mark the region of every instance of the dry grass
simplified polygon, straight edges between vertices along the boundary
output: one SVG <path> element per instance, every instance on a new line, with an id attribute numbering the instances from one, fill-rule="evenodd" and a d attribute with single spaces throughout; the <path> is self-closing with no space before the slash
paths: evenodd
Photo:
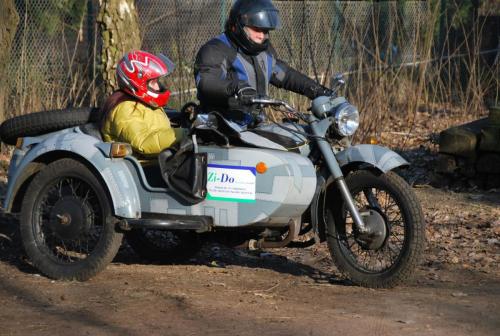
<path id="1" fill-rule="evenodd" d="M 427 110 L 431 116 L 436 109 L 444 109 L 472 117 L 485 114 L 484 98 L 487 93 L 493 101 L 499 102 L 500 82 L 500 63 L 498 59 L 493 65 L 485 63 L 481 50 L 485 19 L 476 20 L 473 24 L 450 18 L 454 25 L 440 25 L 440 1 L 429 1 L 423 10 L 416 11 L 413 21 L 408 22 L 399 2 L 386 2 L 385 7 L 371 3 L 362 14 L 354 15 L 347 13 L 348 6 L 339 8 L 341 20 L 332 26 L 331 2 L 323 1 L 313 11 L 305 7 L 304 16 L 297 6 L 283 18 L 283 24 L 292 27 L 272 35 L 280 56 L 296 68 L 328 85 L 333 73 L 344 72 L 347 84 L 343 93 L 362 111 L 362 127 L 357 140 L 364 141 L 367 136 L 380 134 L 383 125 L 389 121 L 389 117 L 396 115 L 405 119 L 410 133 L 417 111 Z M 40 62 L 29 61 L 25 51 L 31 48 L 23 38 L 21 56 L 11 68 L 15 70 L 9 82 L 11 94 L 9 98 L 11 109 L 4 118 L 40 110 L 97 103 L 102 97 L 98 86 L 95 60 L 96 46 L 91 46 L 94 56 L 89 56 L 84 62 L 78 61 L 79 34 L 75 36 L 76 41 L 66 41 L 63 32 L 60 43 L 63 59 L 61 70 L 54 71 L 48 62 L 41 62 L 45 66 L 40 69 Z M 179 91 L 178 95 L 172 97 L 170 107 L 178 108 L 188 101 L 195 99 L 194 83 L 192 67 L 197 46 L 204 42 L 197 39 L 200 27 L 191 27 L 196 36 L 177 36 L 169 47 L 170 55 L 178 66 L 172 77 L 172 91 Z M 272 95 L 289 101 L 304 111 L 310 103 L 306 98 L 281 90 L 273 90 Z M 456 46 L 449 39 L 452 31 L 460 31 L 465 38 Z M 438 41 L 440 35 L 445 37 L 444 41 Z M 185 34 L 188 30 L 178 30 Z M 296 22 L 302 18 L 306 21 Z"/>
<path id="2" fill-rule="evenodd" d="M 18 55 L 12 58 L 10 66 L 10 75 L 7 80 L 9 91 L 8 104 L 11 108 L 6 110 L 3 119 L 38 111 L 61 108 L 72 106 L 95 105 L 100 93 L 95 84 L 97 77 L 95 66 L 94 57 L 81 58 L 82 42 L 82 32 L 67 32 L 63 26 L 58 38 L 51 42 L 51 48 L 37 47 L 44 52 L 39 54 L 33 52 L 34 44 L 28 37 L 33 38 L 33 31 L 27 28 L 28 24 L 27 19 L 19 29 L 27 32 L 18 41 Z M 96 45 L 94 45 L 91 51 L 95 57 Z"/>

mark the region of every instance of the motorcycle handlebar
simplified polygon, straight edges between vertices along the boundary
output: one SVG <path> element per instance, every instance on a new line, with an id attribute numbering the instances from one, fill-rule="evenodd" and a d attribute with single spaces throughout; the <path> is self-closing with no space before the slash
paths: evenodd
<path id="1" fill-rule="evenodd" d="M 257 98 L 252 98 L 251 101 L 252 103 L 257 104 L 276 105 L 282 105 L 283 101 L 278 100 L 267 97 L 261 97 Z"/>
<path id="2" fill-rule="evenodd" d="M 257 98 L 252 98 L 251 101 L 254 104 L 260 104 L 269 105 L 282 106 L 286 108 L 287 110 L 296 112 L 295 111 L 295 109 L 286 102 L 281 100 L 274 99 L 267 97 L 261 97 Z"/>

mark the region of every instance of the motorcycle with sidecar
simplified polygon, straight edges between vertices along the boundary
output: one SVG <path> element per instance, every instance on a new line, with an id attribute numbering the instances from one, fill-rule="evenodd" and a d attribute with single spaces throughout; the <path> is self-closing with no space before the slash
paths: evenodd
<path id="1" fill-rule="evenodd" d="M 87 280 L 105 268 L 115 257 L 125 235 L 130 246 L 143 257 L 179 259 L 190 255 L 200 247 L 200 237 L 211 231 L 221 235 L 241 232 L 245 242 L 252 248 L 270 248 L 291 246 L 303 233 L 311 237 L 304 246 L 326 242 L 334 264 L 350 281 L 362 286 L 380 288 L 392 287 L 408 279 L 419 262 L 425 243 L 425 221 L 420 205 L 410 186 L 393 169 L 409 165 L 400 155 L 384 147 L 366 144 L 352 145 L 351 139 L 359 124 L 359 111 L 343 97 L 319 97 L 312 101 L 310 113 L 301 113 L 284 101 L 263 97 L 251 100 L 256 106 L 272 108 L 294 118 L 282 123 L 270 123 L 254 129 L 246 129 L 216 113 L 194 115 L 189 121 L 190 137 L 177 148 L 166 150 L 156 159 L 143 160 L 133 155 L 130 144 L 103 142 L 97 125 L 91 117 L 92 109 L 42 112 L 6 120 L 0 128 L 1 141 L 16 145 L 9 167 L 7 192 L 3 201 L 3 212 L 19 214 L 21 238 L 26 252 L 35 267 L 52 279 Z M 180 113 L 168 111 L 174 120 Z"/>

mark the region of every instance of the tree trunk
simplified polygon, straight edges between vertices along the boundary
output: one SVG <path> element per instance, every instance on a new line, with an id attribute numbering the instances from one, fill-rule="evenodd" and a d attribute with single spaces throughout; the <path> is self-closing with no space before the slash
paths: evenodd
<path id="1" fill-rule="evenodd" d="M 102 45 L 101 61 L 103 66 L 102 74 L 105 85 L 106 93 L 110 93 L 118 88 L 115 77 L 116 65 L 126 52 L 135 49 L 139 49 L 141 45 L 137 11 L 133 0 L 99 0 L 100 7 L 97 19 L 101 29 Z"/>
<path id="2" fill-rule="evenodd" d="M 0 74 L 6 74 L 8 64 L 9 64 L 12 42 L 14 38 L 19 20 L 19 16 L 15 7 L 14 0 L 2 0 L 0 3 Z M 7 91 L 5 76 L 4 79 L 0 80 L 0 119 L 2 120 L 6 118 L 5 109 L 6 89 Z"/>

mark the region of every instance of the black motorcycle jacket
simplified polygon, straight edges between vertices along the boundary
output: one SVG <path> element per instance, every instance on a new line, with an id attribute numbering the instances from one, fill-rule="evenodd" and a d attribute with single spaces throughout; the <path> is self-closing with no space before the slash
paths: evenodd
<path id="1" fill-rule="evenodd" d="M 271 45 L 268 50 L 252 56 L 239 51 L 235 44 L 230 40 L 226 34 L 221 34 L 203 45 L 196 56 L 194 76 L 195 75 L 198 97 L 203 112 L 217 111 L 221 112 L 232 119 L 228 104 L 229 98 L 235 96 L 240 89 L 251 86 L 259 95 L 269 95 L 269 84 L 304 95 L 311 99 L 321 95 L 330 94 L 329 90 L 308 77 L 295 70 L 277 58 L 274 50 Z"/>

